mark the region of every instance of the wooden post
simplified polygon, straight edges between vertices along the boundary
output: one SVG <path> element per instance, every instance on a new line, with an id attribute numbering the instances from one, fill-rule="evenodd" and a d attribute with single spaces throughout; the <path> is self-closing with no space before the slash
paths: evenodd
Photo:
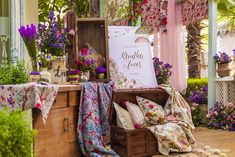
<path id="1" fill-rule="evenodd" d="M 216 76 L 216 66 L 215 61 L 213 58 L 214 54 L 218 53 L 217 52 L 217 2 L 214 0 L 209 0 L 209 45 L 208 64 L 208 108 L 210 108 L 215 104 L 216 96 L 215 80 Z"/>
<path id="2" fill-rule="evenodd" d="M 68 68 L 75 69 L 77 69 L 76 61 L 77 55 L 77 36 L 75 33 L 75 36 L 69 35 L 69 45 L 67 49 L 66 47 L 67 54 L 68 52 Z M 72 30 L 74 30 L 76 34 L 77 33 L 76 26 L 76 13 L 73 11 L 68 11 L 66 14 L 66 20 L 67 18 L 66 24 L 69 31 Z"/>

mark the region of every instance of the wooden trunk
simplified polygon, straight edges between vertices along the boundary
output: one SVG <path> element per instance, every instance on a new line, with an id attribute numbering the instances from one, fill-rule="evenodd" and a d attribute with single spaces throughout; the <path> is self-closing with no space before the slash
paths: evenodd
<path id="1" fill-rule="evenodd" d="M 78 110 L 80 91 L 80 86 L 73 86 L 74 88 L 70 87 L 66 88 L 61 88 L 49 113 L 45 126 L 42 120 L 41 112 L 35 108 L 33 111 L 33 127 L 38 131 L 34 145 L 35 156 L 38 157 L 80 157 L 82 153 L 81 152 L 77 139 L 77 133 L 76 133 L 78 114 Z"/>
<path id="2" fill-rule="evenodd" d="M 111 134 L 111 145 L 113 150 L 117 152 L 120 156 L 125 157 L 142 157 L 160 154 L 158 151 L 158 146 L 156 138 L 154 136 L 148 129 L 144 128 L 132 130 L 127 130 L 120 128 L 116 126 L 116 114 L 113 106 L 112 104 L 110 112 Z M 133 103 L 137 104 L 136 100 L 136 96 L 140 96 L 142 97 L 158 103 L 158 104 L 163 105 L 165 104 L 168 98 L 168 94 L 164 91 L 160 89 L 150 89 L 148 90 L 137 90 L 133 91 L 127 90 L 117 91 L 113 93 L 113 102 L 115 102 L 121 106 L 124 101 L 129 101 Z"/>

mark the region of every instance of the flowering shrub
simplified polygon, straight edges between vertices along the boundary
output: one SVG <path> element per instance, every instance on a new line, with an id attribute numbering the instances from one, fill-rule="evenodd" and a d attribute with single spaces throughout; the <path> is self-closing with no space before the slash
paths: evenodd
<path id="1" fill-rule="evenodd" d="M 169 78 L 171 76 L 172 72 L 171 71 L 172 67 L 173 66 L 168 63 L 164 64 L 163 62 L 159 60 L 159 58 L 154 57 L 153 60 L 154 67 L 156 79 L 157 79 L 158 84 L 168 84 Z"/>
<path id="2" fill-rule="evenodd" d="M 50 11 L 48 16 L 48 20 L 44 23 L 46 24 L 39 23 L 38 26 L 38 32 L 37 39 L 39 51 L 47 54 L 51 54 L 53 56 L 63 56 L 64 54 L 65 45 L 68 43 L 67 33 L 66 29 L 62 28 L 56 20 L 54 13 L 54 11 Z"/>
<path id="3" fill-rule="evenodd" d="M 231 62 L 232 61 L 230 56 L 224 52 L 222 53 L 220 52 L 213 56 L 214 60 L 215 58 L 216 63 L 221 64 L 226 64 Z"/>
<path id="4" fill-rule="evenodd" d="M 213 106 L 214 107 L 210 109 L 208 114 L 207 115 L 208 120 L 209 118 L 208 127 L 211 128 L 218 129 L 222 129 L 226 130 L 235 131 L 235 108 L 233 103 L 228 103 L 227 106 L 226 106 L 221 103 L 218 103 L 218 102 Z"/>
<path id="5" fill-rule="evenodd" d="M 207 104 L 208 94 L 208 88 L 205 86 L 203 86 L 200 90 L 196 91 L 193 91 L 189 97 L 188 96 L 188 100 L 190 103 L 203 104 Z"/>
<path id="6" fill-rule="evenodd" d="M 88 71 L 93 72 L 95 68 L 95 62 L 92 56 L 91 55 L 92 51 L 90 49 L 86 48 L 82 48 L 81 50 L 78 58 L 77 61 L 78 70 L 83 71 L 81 72 L 85 72 Z"/>

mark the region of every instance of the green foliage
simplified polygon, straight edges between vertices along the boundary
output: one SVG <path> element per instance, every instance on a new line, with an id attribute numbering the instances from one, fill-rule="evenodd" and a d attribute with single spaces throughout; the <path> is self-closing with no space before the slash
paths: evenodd
<path id="1" fill-rule="evenodd" d="M 202 124 L 201 123 L 203 117 L 203 113 L 199 107 L 198 106 L 196 107 L 192 107 L 192 113 L 191 111 L 192 117 L 193 122 L 196 127 Z"/>
<path id="2" fill-rule="evenodd" d="M 39 22 L 46 22 L 47 18 L 48 15 L 51 10 L 54 10 L 57 14 L 57 19 L 59 24 L 62 25 L 63 23 L 63 18 L 61 18 L 65 12 L 69 10 L 68 5 L 68 4 L 67 0 L 38 0 L 38 8 L 39 8 L 38 12 L 39 18 Z"/>
<path id="3" fill-rule="evenodd" d="M 188 98 L 190 94 L 192 91 L 196 91 L 200 89 L 204 86 L 208 86 L 208 78 L 191 78 L 193 79 L 188 79 L 187 82 L 187 89 L 185 97 Z"/>
<path id="4" fill-rule="evenodd" d="M 31 157 L 32 149 L 32 143 L 36 133 L 35 130 L 31 130 L 30 126 L 27 120 L 26 119 L 26 112 L 24 111 L 16 110 L 12 111 L 9 109 L 0 109 L 0 157 Z"/>
<path id="5" fill-rule="evenodd" d="M 56 17 L 60 25 L 63 25 L 63 18 L 62 18 L 67 11 L 70 10 L 74 10 L 76 13 L 78 17 L 87 17 L 89 12 L 89 1 L 87 0 L 38 0 L 38 8 L 39 22 L 46 22 L 47 17 L 50 11 L 50 10 L 54 10 L 57 16 Z"/>
<path id="6" fill-rule="evenodd" d="M 4 64 L 0 65 L 0 83 L 1 85 L 14 84 L 19 84 L 28 82 L 29 74 L 28 76 L 27 68 L 24 62 L 22 61 L 18 61 L 16 65 L 8 64 Z"/>
<path id="7" fill-rule="evenodd" d="M 87 0 L 74 0 L 72 3 L 71 7 L 74 11 L 75 10 L 77 16 L 80 17 L 87 17 L 89 12 L 89 1 Z"/>
<path id="8" fill-rule="evenodd" d="M 229 29 L 234 29 L 235 27 L 235 4 L 234 0 L 218 0 L 218 13 L 219 21 L 224 22 L 228 22 L 229 26 Z"/>

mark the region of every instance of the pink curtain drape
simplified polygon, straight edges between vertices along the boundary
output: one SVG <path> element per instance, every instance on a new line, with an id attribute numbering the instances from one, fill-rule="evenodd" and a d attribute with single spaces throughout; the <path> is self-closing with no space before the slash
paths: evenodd
<path id="1" fill-rule="evenodd" d="M 167 33 L 165 34 L 160 33 L 160 59 L 164 62 L 165 62 L 169 63 L 173 65 L 172 74 L 170 81 L 170 84 L 176 88 L 178 90 L 183 93 L 184 93 L 187 87 L 186 76 L 187 69 L 186 68 L 186 56 L 184 44 L 184 38 L 182 20 L 182 7 L 180 4 L 176 4 L 175 1 L 171 0 L 169 1 L 168 2 L 168 12 L 167 19 L 168 17 L 167 29 Z M 155 50 L 157 49 L 156 46 L 157 46 L 155 43 Z M 154 39 L 157 40 L 159 39 Z"/>

